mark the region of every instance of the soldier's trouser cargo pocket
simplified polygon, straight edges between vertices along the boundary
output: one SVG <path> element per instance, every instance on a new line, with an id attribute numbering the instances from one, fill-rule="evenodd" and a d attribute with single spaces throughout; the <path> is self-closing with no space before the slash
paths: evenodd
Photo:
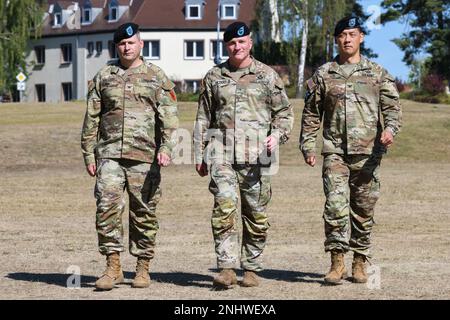
<path id="1" fill-rule="evenodd" d="M 325 225 L 325 251 L 337 250 L 345 252 L 351 250 L 370 257 L 370 238 L 373 225 L 374 208 L 380 193 L 379 167 L 381 160 L 381 155 L 354 155 L 326 154 L 324 158 L 323 171 L 323 184 L 326 200 L 323 217 Z"/>
<path id="2" fill-rule="evenodd" d="M 261 176 L 259 166 L 246 166 L 236 167 L 229 164 L 212 164 L 210 170 L 211 174 L 210 191 L 214 196 L 214 206 L 211 220 L 218 268 L 236 268 L 240 259 L 243 269 L 258 271 L 262 270 L 262 254 L 266 241 L 269 224 L 266 209 L 271 197 L 270 176 Z M 239 249 L 237 225 L 237 215 L 238 191 L 241 196 L 241 212 L 243 227 L 242 244 Z M 239 260 L 239 251 L 241 255 Z"/>
<path id="3" fill-rule="evenodd" d="M 117 251 L 124 251 L 122 215 L 125 205 L 124 191 L 126 188 L 129 198 L 130 209 L 129 216 L 129 248 L 132 255 L 139 257 L 153 258 L 154 253 L 155 239 L 158 228 L 158 224 L 155 212 L 157 204 L 161 196 L 160 183 L 160 167 L 155 163 L 151 164 L 142 162 L 123 159 L 98 159 L 97 180 L 95 191 L 95 196 L 97 200 L 96 224 L 98 236 L 99 250 L 102 255 Z"/>

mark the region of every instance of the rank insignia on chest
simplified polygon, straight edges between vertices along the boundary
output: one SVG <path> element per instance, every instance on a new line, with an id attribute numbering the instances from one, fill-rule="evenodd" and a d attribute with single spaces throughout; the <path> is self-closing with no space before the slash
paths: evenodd
<path id="1" fill-rule="evenodd" d="M 225 86 L 229 84 L 229 80 L 219 80 L 214 83 L 214 84 L 221 87 Z"/>
<path id="2" fill-rule="evenodd" d="M 125 90 L 128 91 L 132 91 L 133 89 L 133 84 L 129 83 L 128 82 L 125 86 Z"/>

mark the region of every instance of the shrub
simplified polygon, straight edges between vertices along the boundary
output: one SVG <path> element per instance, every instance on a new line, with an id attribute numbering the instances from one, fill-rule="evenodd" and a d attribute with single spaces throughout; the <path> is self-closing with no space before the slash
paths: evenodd
<path id="1" fill-rule="evenodd" d="M 406 91 L 407 87 L 406 83 L 404 82 L 400 79 L 396 78 L 395 81 L 395 83 L 397 87 L 397 89 L 400 93 Z"/>
<path id="2" fill-rule="evenodd" d="M 446 84 L 444 79 L 442 76 L 435 74 L 430 74 L 426 76 L 425 76 L 423 80 L 423 89 L 428 93 L 432 95 L 437 95 L 441 93 L 444 93 L 445 91 Z"/>

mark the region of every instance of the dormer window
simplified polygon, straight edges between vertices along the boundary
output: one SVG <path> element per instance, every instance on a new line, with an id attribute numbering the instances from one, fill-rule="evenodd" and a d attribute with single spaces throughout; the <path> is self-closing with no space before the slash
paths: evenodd
<path id="1" fill-rule="evenodd" d="M 222 19 L 236 19 L 236 6 L 234 5 L 222 5 Z"/>
<path id="2" fill-rule="evenodd" d="M 112 21 L 116 21 L 117 20 L 118 12 L 118 8 L 116 7 L 110 7 L 110 11 L 109 15 L 110 19 L 108 20 Z"/>
<path id="3" fill-rule="evenodd" d="M 54 17 L 53 26 L 56 27 L 60 27 L 62 24 L 62 13 L 60 12 L 56 12 L 54 13 Z"/>
<path id="4" fill-rule="evenodd" d="M 118 20 L 119 14 L 119 8 L 118 4 L 116 0 L 112 0 L 109 5 L 109 8 L 108 21 L 113 22 Z"/>
<path id="5" fill-rule="evenodd" d="M 203 10 L 204 4 L 205 4 L 203 0 L 185 0 L 185 16 L 186 20 L 201 20 L 203 16 L 203 14 L 204 8 Z"/>
<path id="6" fill-rule="evenodd" d="M 221 0 L 220 3 L 220 9 L 221 19 L 226 20 L 234 20 L 238 19 L 239 14 L 238 13 L 240 2 L 239 0 Z"/>
<path id="7" fill-rule="evenodd" d="M 201 19 L 200 12 L 200 5 L 188 5 L 187 8 L 187 19 Z"/>
<path id="8" fill-rule="evenodd" d="M 87 24 L 92 22 L 92 9 L 88 7 L 84 7 L 82 11 L 82 23 L 86 23 Z"/>

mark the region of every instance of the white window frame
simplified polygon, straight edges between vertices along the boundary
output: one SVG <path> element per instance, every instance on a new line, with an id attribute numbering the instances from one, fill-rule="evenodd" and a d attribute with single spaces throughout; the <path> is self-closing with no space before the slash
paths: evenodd
<path id="1" fill-rule="evenodd" d="M 108 18 L 108 22 L 114 22 L 118 21 L 119 15 L 119 7 L 115 5 L 111 5 L 113 6 L 109 6 Z M 116 15 L 115 19 L 112 19 L 112 14 L 114 8 L 116 11 Z"/>
<path id="2" fill-rule="evenodd" d="M 186 20 L 201 20 L 202 18 L 201 5 L 193 5 L 191 4 L 186 6 Z M 193 18 L 190 14 L 190 8 L 192 8 L 193 7 L 197 7 L 198 9 L 198 16 L 194 17 Z"/>
<path id="3" fill-rule="evenodd" d="M 220 57 L 222 60 L 230 58 L 228 57 L 230 56 L 226 56 L 222 55 L 223 52 L 227 52 L 225 46 L 224 42 L 221 39 L 220 42 L 219 49 Z M 214 42 L 217 42 L 217 39 L 212 39 L 210 42 L 210 56 L 211 60 L 214 60 L 215 57 L 214 52 L 214 46 L 215 48 Z"/>
<path id="4" fill-rule="evenodd" d="M 184 59 L 187 60 L 204 60 L 205 56 L 204 44 L 204 40 L 200 39 L 202 40 L 184 40 Z M 188 57 L 187 54 L 187 46 L 188 42 L 191 42 L 196 43 L 196 44 L 193 49 L 194 56 L 192 57 Z M 203 56 L 197 56 L 197 43 L 200 42 L 201 42 L 203 47 Z"/>
<path id="5" fill-rule="evenodd" d="M 149 55 L 147 56 L 144 55 L 144 48 L 142 50 L 142 55 L 145 59 L 152 60 L 160 60 L 161 53 L 161 49 L 160 40 L 144 40 L 144 47 L 147 42 L 149 45 Z M 150 43 L 158 43 L 159 47 L 159 56 L 152 56 L 152 44 Z"/>
<path id="6" fill-rule="evenodd" d="M 86 8 L 83 8 L 82 13 L 82 24 L 84 25 L 91 24 L 92 22 L 92 8 L 88 7 L 84 7 Z M 89 20 L 85 20 L 85 13 L 88 12 L 89 12 Z"/>
<path id="7" fill-rule="evenodd" d="M 90 57 L 94 55 L 95 47 L 95 43 L 92 41 L 88 41 L 90 42 L 87 42 L 86 48 L 87 52 L 87 56 Z"/>
<path id="8" fill-rule="evenodd" d="M 95 42 L 95 46 L 96 56 L 102 55 L 101 54 L 103 50 L 103 42 L 101 41 L 97 41 Z M 100 49 L 99 47 L 100 45 Z"/>
<path id="9" fill-rule="evenodd" d="M 72 82 L 65 82 L 61 83 L 61 91 L 62 95 L 61 99 L 63 102 L 72 101 L 73 99 L 73 86 Z M 66 89 L 70 90 L 66 93 L 68 93 L 68 98 L 70 98 L 66 100 L 65 90 Z"/>
<path id="10" fill-rule="evenodd" d="M 61 64 L 68 64 L 72 63 L 73 59 L 72 44 L 70 43 L 64 43 L 60 45 L 61 51 Z M 68 60 L 64 60 L 64 48 L 69 48 L 66 50 L 70 50 L 68 52 Z"/>
<path id="11" fill-rule="evenodd" d="M 45 83 L 37 83 L 39 84 L 35 84 L 35 101 L 38 102 L 46 102 L 46 87 Z M 40 93 L 43 93 L 43 100 L 41 101 L 39 101 L 39 92 L 40 90 L 44 90 Z"/>
<path id="12" fill-rule="evenodd" d="M 62 25 L 62 12 L 55 12 L 54 15 L 53 27 L 61 27 Z M 59 24 L 58 21 L 58 16 L 59 18 Z"/>
<path id="13" fill-rule="evenodd" d="M 112 60 L 119 59 L 117 48 L 115 43 L 111 40 L 109 41 L 108 42 L 108 52 L 109 60 Z M 114 53 L 114 55 L 111 54 Z"/>
<path id="14" fill-rule="evenodd" d="M 237 18 L 237 6 L 234 4 L 222 4 L 221 7 L 221 19 L 224 20 L 236 20 Z M 232 7 L 233 9 L 233 16 L 225 16 L 226 11 L 226 7 Z"/>
<path id="15" fill-rule="evenodd" d="M 40 46 L 35 46 L 34 48 L 36 59 L 36 65 L 44 65 L 45 63 L 45 55 L 46 47 L 43 45 L 38 45 Z M 38 61 L 39 55 L 39 53 L 42 61 Z"/>

